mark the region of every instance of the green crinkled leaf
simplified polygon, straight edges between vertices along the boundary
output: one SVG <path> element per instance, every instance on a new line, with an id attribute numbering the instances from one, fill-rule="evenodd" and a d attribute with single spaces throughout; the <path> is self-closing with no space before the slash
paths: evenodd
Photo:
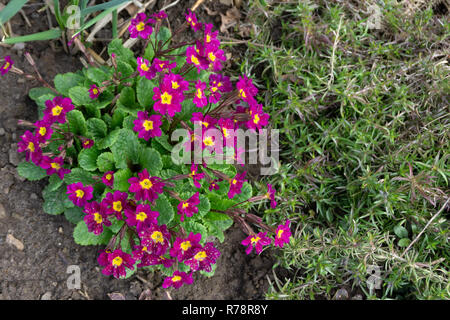
<path id="1" fill-rule="evenodd" d="M 86 171 L 81 168 L 73 168 L 70 173 L 66 174 L 64 177 L 64 181 L 67 185 L 72 184 L 78 182 L 82 182 L 84 186 L 89 185 L 94 183 L 95 181 L 92 174 L 87 171 Z"/>
<path id="2" fill-rule="evenodd" d="M 72 103 L 77 106 L 82 106 L 91 103 L 92 101 L 89 94 L 88 88 L 86 88 L 81 86 L 77 86 L 69 89 L 69 91 L 68 96 L 72 99 Z"/>
<path id="3" fill-rule="evenodd" d="M 130 87 L 124 87 L 121 92 L 118 101 L 119 102 L 125 107 L 129 109 L 137 109 L 136 99 L 134 90 Z"/>
<path id="4" fill-rule="evenodd" d="M 57 91 L 66 96 L 70 96 L 69 92 L 71 88 L 78 86 L 82 84 L 84 80 L 83 76 L 79 74 L 69 72 L 64 74 L 59 74 L 55 76 L 54 81 L 55 87 Z"/>
<path id="5" fill-rule="evenodd" d="M 169 152 L 171 152 L 173 148 L 173 147 L 168 141 L 168 136 L 164 133 L 162 133 L 161 136 L 156 137 L 152 138 L 155 139 L 151 142 L 153 143 L 153 141 L 157 141 L 163 148 Z"/>
<path id="6" fill-rule="evenodd" d="M 128 114 L 124 111 L 120 109 L 116 109 L 113 114 L 112 117 L 111 122 L 111 126 L 110 124 L 111 129 L 114 129 L 118 127 L 122 127 L 122 124 L 124 119 L 127 115 Z"/>
<path id="7" fill-rule="evenodd" d="M 158 198 L 155 202 L 155 206 L 151 209 L 159 212 L 159 215 L 157 219 L 158 220 L 158 224 L 161 225 L 170 223 L 174 217 L 174 209 L 164 194 L 160 194 Z"/>
<path id="8" fill-rule="evenodd" d="M 117 68 L 118 72 L 120 72 L 122 80 L 123 78 L 127 78 L 131 76 L 135 70 L 133 68 L 129 63 L 121 60 L 118 60 L 117 63 Z"/>
<path id="9" fill-rule="evenodd" d="M 163 166 L 162 162 L 161 157 L 158 151 L 155 150 L 150 148 L 144 148 L 140 150 L 139 163 L 141 165 L 142 169 L 147 169 L 147 170 L 151 176 L 158 176 L 160 171 L 161 170 Z"/>
<path id="10" fill-rule="evenodd" d="M 82 209 L 82 208 L 75 206 L 71 208 L 66 208 L 64 212 L 64 215 L 68 221 L 74 224 L 76 224 L 81 221 L 83 221 L 85 214 Z"/>
<path id="11" fill-rule="evenodd" d="M 111 226 L 110 226 L 106 228 L 110 229 L 113 234 L 117 234 L 124 224 L 126 222 L 123 220 L 119 220 L 114 216 L 112 216 L 109 218 L 111 222 Z"/>
<path id="12" fill-rule="evenodd" d="M 112 236 L 112 232 L 105 227 L 104 230 L 100 235 L 96 235 L 93 233 L 89 232 L 86 223 L 83 221 L 79 221 L 74 229 L 73 236 L 76 243 L 80 245 L 107 245 L 110 240 Z"/>
<path id="13" fill-rule="evenodd" d="M 412 241 L 408 238 L 403 238 L 398 241 L 398 246 L 403 247 L 407 247 L 411 242 Z"/>
<path id="14" fill-rule="evenodd" d="M 400 238 L 406 238 L 408 237 L 408 233 L 407 229 L 400 225 L 396 225 L 398 226 L 394 227 L 394 233 Z"/>
<path id="15" fill-rule="evenodd" d="M 113 145 L 111 146 L 111 150 L 114 155 L 114 158 L 116 162 L 116 167 L 119 168 L 124 169 L 128 167 L 128 162 L 135 164 L 137 164 L 139 160 L 140 150 L 141 146 L 138 140 L 137 136 L 133 131 L 129 129 L 124 128 L 119 130 L 119 133 L 117 139 Z"/>
<path id="16" fill-rule="evenodd" d="M 113 171 L 115 167 L 114 164 L 115 163 L 113 154 L 110 152 L 104 152 L 99 155 L 97 159 L 97 165 L 98 169 L 102 172 Z"/>
<path id="17" fill-rule="evenodd" d="M 136 59 L 132 50 L 123 46 L 122 41 L 122 40 L 118 38 L 113 40 L 112 40 L 108 46 L 108 54 L 110 55 L 113 53 L 115 53 L 117 57 L 117 60 L 121 60 L 130 63 L 134 68 L 137 64 L 136 63 Z"/>
<path id="18" fill-rule="evenodd" d="M 102 82 L 110 80 L 112 76 L 112 73 L 110 69 L 106 68 L 97 68 L 89 67 L 86 72 L 86 77 L 87 75 L 88 79 L 95 83 L 96 85 L 101 86 Z"/>
<path id="19" fill-rule="evenodd" d="M 58 189 L 63 183 L 63 180 L 56 174 L 52 174 L 49 179 L 49 183 L 47 186 L 48 190 L 50 191 L 54 191 Z"/>
<path id="20" fill-rule="evenodd" d="M 126 169 L 121 169 L 117 171 L 114 175 L 114 189 L 117 190 L 124 192 L 127 192 L 130 186 L 130 184 L 128 181 L 129 177 L 130 179 L 132 175 L 132 173 L 129 168 L 124 168 Z"/>
<path id="21" fill-rule="evenodd" d="M 211 205 L 208 198 L 201 194 L 199 196 L 200 202 L 198 206 L 199 212 L 198 210 L 199 215 L 203 216 L 207 214 L 210 211 Z"/>
<path id="22" fill-rule="evenodd" d="M 247 200 L 252 197 L 252 189 L 251 185 L 247 182 L 244 182 L 242 187 L 241 189 L 241 193 L 234 196 L 232 200 L 236 202 L 241 202 Z"/>
<path id="23" fill-rule="evenodd" d="M 17 167 L 18 174 L 22 177 L 23 177 L 31 181 L 34 181 L 39 180 L 47 176 L 45 170 L 35 165 L 34 163 L 25 161 L 25 162 L 20 163 Z"/>
<path id="24" fill-rule="evenodd" d="M 86 121 L 82 112 L 78 110 L 73 110 L 69 112 L 68 112 L 66 116 L 70 127 L 70 131 L 75 134 L 85 136 L 87 133 L 87 128 Z"/>
<path id="25" fill-rule="evenodd" d="M 141 108 L 147 108 L 151 107 L 154 103 L 153 96 L 153 88 L 157 86 L 158 85 L 155 81 L 149 80 L 148 79 L 144 77 L 140 77 L 137 82 L 136 90 L 137 98 Z"/>
<path id="26" fill-rule="evenodd" d="M 51 191 L 47 188 L 44 189 L 42 193 L 44 199 L 43 208 L 44 212 L 53 215 L 57 215 L 63 213 L 66 208 L 66 204 L 69 200 L 66 194 L 66 188 L 63 184 L 61 187 L 53 191 Z"/>
<path id="27" fill-rule="evenodd" d="M 131 114 L 124 118 L 123 123 L 123 128 L 127 128 L 128 129 L 133 130 L 134 127 L 134 123 L 133 123 L 137 118 L 137 116 Z"/>
<path id="28" fill-rule="evenodd" d="M 190 220 L 188 217 L 182 224 L 188 236 L 191 231 L 195 234 L 199 233 L 202 235 L 201 242 L 201 244 L 205 242 L 208 236 L 207 228 L 202 224 L 198 222 Z"/>
<path id="29" fill-rule="evenodd" d="M 100 139 L 105 138 L 107 134 L 107 127 L 106 123 L 102 120 L 97 118 L 91 118 L 86 121 L 86 123 L 87 129 L 94 139 L 94 141 L 96 141 Z"/>
<path id="30" fill-rule="evenodd" d="M 119 129 L 118 129 L 111 131 L 104 139 L 98 139 L 95 143 L 98 149 L 100 150 L 111 147 L 116 141 L 119 135 Z"/>
<path id="31" fill-rule="evenodd" d="M 81 150 L 81 151 L 78 156 L 78 162 L 80 166 L 84 169 L 88 171 L 95 171 L 97 168 L 97 159 L 100 153 L 98 149 L 94 146 L 92 148 L 86 149 Z"/>
<path id="32" fill-rule="evenodd" d="M 222 196 L 215 193 L 208 193 L 207 196 L 210 202 L 211 208 L 211 210 L 217 210 L 224 211 L 231 207 L 233 205 L 237 203 L 237 202 L 227 198 L 227 197 Z"/>
<path id="33" fill-rule="evenodd" d="M 30 98 L 35 101 L 39 100 L 42 96 L 50 96 L 55 97 L 56 95 L 54 91 L 49 88 L 45 87 L 36 87 L 38 88 L 34 88 L 30 89 L 29 93 L 28 93 Z"/>

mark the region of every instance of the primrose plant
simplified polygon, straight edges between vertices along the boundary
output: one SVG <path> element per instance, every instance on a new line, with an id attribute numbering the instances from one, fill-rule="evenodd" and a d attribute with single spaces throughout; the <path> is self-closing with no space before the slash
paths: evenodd
<path id="1" fill-rule="evenodd" d="M 247 212 L 251 203 L 267 200 L 272 208 L 276 207 L 275 191 L 270 184 L 260 195 L 255 195 L 243 169 L 235 163 L 242 153 L 232 132 L 239 128 L 258 133 L 268 122 L 269 117 L 256 99 L 257 89 L 248 77 L 242 75 L 234 85 L 228 77 L 220 73 L 226 58 L 212 25 L 199 23 L 191 11 L 186 14 L 186 23 L 172 33 L 161 24 L 166 15 L 163 11 L 149 16 L 142 13 L 132 20 L 129 30 L 130 36 L 142 38 L 143 50 L 137 57 L 117 39 L 109 43 L 110 66 L 92 66 L 79 72 L 56 75 L 53 86 L 44 81 L 35 67 L 36 75 L 28 74 L 13 66 L 14 62 L 7 56 L 1 66 L 2 75 L 10 71 L 40 80 L 45 86 L 31 89 L 29 94 L 39 107 L 40 120 L 34 123 L 20 119 L 19 124 L 30 127 L 18 144 L 18 152 L 24 152 L 27 160 L 18 166 L 19 174 L 33 181 L 49 176 L 48 184 L 43 191 L 43 210 L 49 214 L 64 214 L 67 219 L 76 224 L 73 235 L 76 243 L 82 245 L 106 245 L 97 258 L 104 274 L 126 279 L 140 268 L 162 271 L 166 276 L 163 287 L 178 287 L 192 283 L 194 271 L 209 276 L 213 275 L 220 253 L 213 240 L 224 241 L 224 231 L 236 221 L 249 236 L 242 241 L 248 255 L 254 248 L 258 255 L 269 244 L 281 247 L 290 240 L 289 220 L 275 228 L 262 222 L 262 218 Z M 174 43 L 173 37 L 191 28 L 198 39 L 189 43 Z M 171 135 L 178 130 L 186 133 L 183 139 L 174 142 Z M 183 161 L 175 161 L 174 149 L 183 153 Z M 228 161 L 213 161 L 219 156 Z M 200 161 L 190 159 L 201 154 Z M 35 66 L 29 54 L 25 57 Z"/>

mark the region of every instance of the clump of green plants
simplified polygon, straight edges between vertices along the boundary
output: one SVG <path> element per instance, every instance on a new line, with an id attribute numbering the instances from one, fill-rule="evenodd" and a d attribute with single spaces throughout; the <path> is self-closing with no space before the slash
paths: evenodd
<path id="1" fill-rule="evenodd" d="M 242 164 L 242 151 L 234 131 L 245 129 L 257 134 L 268 124 L 269 116 L 256 100 L 257 90 L 248 77 L 241 75 L 236 83 L 221 73 L 225 56 L 212 25 L 199 22 L 193 12 L 186 13 L 186 22 L 174 31 L 174 35 L 192 30 L 198 38 L 190 43 L 174 43 L 171 31 L 162 25 L 167 13 L 161 11 L 150 16 L 142 13 L 132 20 L 128 30 L 131 38 L 139 38 L 143 43 L 143 51 L 137 56 L 117 38 L 108 45 L 111 65 L 86 68 L 78 72 L 57 75 L 52 86 L 37 75 L 28 75 L 16 67 L 10 57 L 6 57 L 1 67 L 2 75 L 11 70 L 28 78 L 42 80 L 44 87 L 30 89 L 29 96 L 39 105 L 39 120 L 33 123 L 21 119 L 18 123 L 29 128 L 18 143 L 18 152 L 24 152 L 27 159 L 16 168 L 20 175 L 32 181 L 49 177 L 48 184 L 43 191 L 43 211 L 53 215 L 62 214 L 76 225 L 73 234 L 76 243 L 82 245 L 106 245 L 97 258 L 105 274 L 120 278 L 128 278 L 139 268 L 162 271 L 166 276 L 162 287 L 178 287 L 192 283 L 194 271 L 212 277 L 220 254 L 213 240 L 225 241 L 224 233 L 235 221 L 249 236 L 241 241 L 249 255 L 254 249 L 258 255 L 268 245 L 282 247 L 290 241 L 290 221 L 274 226 L 264 223 L 261 218 L 247 211 L 251 204 L 269 200 L 271 208 L 276 208 L 275 190 L 269 184 L 255 195 L 244 170 L 237 171 L 235 163 Z M 27 54 L 27 58 L 34 67 L 32 57 Z"/>
<path id="2" fill-rule="evenodd" d="M 276 223 L 277 213 L 288 212 L 293 228 L 294 240 L 279 252 L 279 265 L 290 270 L 289 276 L 275 279 L 266 297 L 273 299 L 336 299 L 336 292 L 340 289 L 347 291 L 347 299 L 354 297 L 369 299 L 446 299 L 450 298 L 449 273 L 449 173 L 448 53 L 441 44 L 449 42 L 449 21 L 429 3 L 412 8 L 412 3 L 390 1 L 376 2 L 375 10 L 366 2 L 299 1 L 269 4 L 265 1 L 255 1 L 247 19 L 255 25 L 241 69 L 261 80 L 256 84 L 269 99 L 265 109 L 271 114 L 271 126 L 280 130 L 280 172 L 260 182 L 269 182 L 279 191 L 280 205 L 263 218 L 269 223 Z"/>

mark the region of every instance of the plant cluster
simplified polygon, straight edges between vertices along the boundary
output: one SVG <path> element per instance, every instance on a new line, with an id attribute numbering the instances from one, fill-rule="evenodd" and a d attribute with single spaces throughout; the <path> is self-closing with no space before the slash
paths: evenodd
<path id="1" fill-rule="evenodd" d="M 257 132 L 268 124 L 269 116 L 257 101 L 257 89 L 245 74 L 235 83 L 221 72 L 225 56 L 212 25 L 199 23 L 191 11 L 186 14 L 186 23 L 174 31 L 174 36 L 192 29 L 198 37 L 192 43 L 174 43 L 170 30 L 161 24 L 167 13 L 159 12 L 149 16 L 142 12 L 132 21 L 129 28 L 130 37 L 143 39 L 143 51 L 138 57 L 117 38 L 109 44 L 110 66 L 89 67 L 78 72 L 56 75 L 53 87 L 38 77 L 46 86 L 31 89 L 29 94 L 39 107 L 39 120 L 33 123 L 21 119 L 20 124 L 32 128 L 24 133 L 18 145 L 18 152 L 25 153 L 26 161 L 18 165 L 19 174 L 33 181 L 49 176 L 49 182 L 43 191 L 44 211 L 54 215 L 63 213 L 70 222 L 77 223 L 72 236 L 79 245 L 106 245 L 97 258 L 104 274 L 126 279 L 139 268 L 162 270 L 166 276 L 163 287 L 177 287 L 192 283 L 192 273 L 198 271 L 209 276 L 213 274 L 220 254 L 214 243 L 214 239 L 224 242 L 224 231 L 236 221 L 249 236 L 242 241 L 248 255 L 254 249 L 258 254 L 269 244 L 281 247 L 290 240 L 289 220 L 277 227 L 266 225 L 259 216 L 246 212 L 252 203 L 268 200 L 272 208 L 277 205 L 274 188 L 269 184 L 266 192 L 255 196 L 244 171 L 238 172 L 232 163 L 216 163 L 208 160 L 220 154 L 235 160 L 240 156 L 235 137 L 229 133 L 240 127 Z M 180 143 L 190 161 L 176 164 L 172 156 L 175 147 L 170 135 L 176 128 L 183 128 L 188 134 Z M 33 78 L 12 65 L 11 59 L 7 56 L 1 68 L 2 74 L 13 68 L 14 72 Z M 197 149 L 203 155 L 201 163 L 193 163 L 191 156 Z M 208 134 L 213 127 L 223 133 L 224 140 Z"/>

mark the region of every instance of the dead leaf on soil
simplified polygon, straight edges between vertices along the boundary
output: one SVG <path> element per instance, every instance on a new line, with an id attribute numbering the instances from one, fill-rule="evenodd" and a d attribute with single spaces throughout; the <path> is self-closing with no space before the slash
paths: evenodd
<path id="1" fill-rule="evenodd" d="M 19 251 L 23 251 L 24 249 L 24 244 L 19 240 L 15 238 L 12 234 L 8 234 L 6 238 L 6 243 L 10 244 L 16 247 Z"/>
<path id="2" fill-rule="evenodd" d="M 120 293 L 116 292 L 112 292 L 114 293 L 108 293 L 109 298 L 112 300 L 126 300 L 124 295 Z"/>
<path id="3" fill-rule="evenodd" d="M 220 3 L 228 6 L 232 6 L 233 4 L 233 0 L 219 0 Z"/>
<path id="4" fill-rule="evenodd" d="M 210 8 L 205 5 L 203 7 L 206 11 L 208 15 L 213 16 L 215 16 L 219 14 L 217 11 L 214 11 L 210 9 Z"/>
<path id="5" fill-rule="evenodd" d="M 150 289 L 148 289 L 144 290 L 141 294 L 140 293 L 139 300 L 152 300 L 152 294 Z"/>
<path id="6" fill-rule="evenodd" d="M 220 14 L 222 21 L 220 28 L 220 32 L 224 33 L 228 33 L 227 29 L 235 25 L 239 22 L 241 15 L 240 11 L 235 7 L 232 8 L 226 11 L 226 16 L 221 13 Z"/>

